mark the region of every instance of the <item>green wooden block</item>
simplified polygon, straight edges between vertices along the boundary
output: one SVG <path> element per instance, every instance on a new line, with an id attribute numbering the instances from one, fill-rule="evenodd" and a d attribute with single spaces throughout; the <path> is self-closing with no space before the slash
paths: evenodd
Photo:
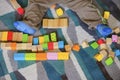
<path id="1" fill-rule="evenodd" d="M 98 48 L 99 44 L 98 46 L 97 42 L 93 42 L 91 45 L 92 48 L 94 49 Z"/>
<path id="2" fill-rule="evenodd" d="M 56 42 L 57 41 L 57 37 L 55 32 L 54 32 L 50 34 L 51 38 L 51 41 Z"/>
<path id="3" fill-rule="evenodd" d="M 47 43 L 43 43 L 42 46 L 43 50 L 48 50 L 48 44 Z"/>
<path id="4" fill-rule="evenodd" d="M 25 53 L 25 60 L 36 60 L 36 53 Z"/>
<path id="5" fill-rule="evenodd" d="M 23 44 L 24 43 L 28 42 L 28 34 L 23 34 L 22 39 Z"/>
<path id="6" fill-rule="evenodd" d="M 44 41 L 45 43 L 50 42 L 49 35 L 44 35 Z"/>
<path id="7" fill-rule="evenodd" d="M 113 59 L 110 57 L 106 59 L 105 62 L 106 65 L 109 66 L 112 64 L 113 64 Z"/>

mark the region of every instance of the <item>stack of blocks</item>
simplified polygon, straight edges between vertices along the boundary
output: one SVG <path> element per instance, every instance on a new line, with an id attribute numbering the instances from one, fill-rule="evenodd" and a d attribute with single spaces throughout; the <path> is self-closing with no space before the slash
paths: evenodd
<path id="1" fill-rule="evenodd" d="M 42 52 L 44 53 L 14 53 L 14 60 L 68 60 L 69 58 L 69 52 L 46 52 L 48 53 Z"/>

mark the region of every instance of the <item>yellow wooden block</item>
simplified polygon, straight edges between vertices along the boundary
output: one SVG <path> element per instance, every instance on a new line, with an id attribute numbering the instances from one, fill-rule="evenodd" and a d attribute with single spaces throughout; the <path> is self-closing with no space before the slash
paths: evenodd
<path id="1" fill-rule="evenodd" d="M 34 36 L 28 36 L 28 43 L 32 43 L 33 37 Z"/>
<path id="2" fill-rule="evenodd" d="M 110 16 L 110 12 L 109 11 L 105 11 L 104 13 L 104 17 L 105 19 L 109 19 Z"/>
<path id="3" fill-rule="evenodd" d="M 7 31 L 3 32 L 2 33 L 2 41 L 7 41 L 7 37 L 8 33 Z"/>
<path id="4" fill-rule="evenodd" d="M 39 36 L 39 44 L 45 43 L 44 42 L 44 36 Z"/>
<path id="5" fill-rule="evenodd" d="M 17 33 L 17 40 L 18 42 L 22 42 L 22 37 L 23 33 L 19 33 L 21 32 Z"/>
<path id="6" fill-rule="evenodd" d="M 38 45 L 37 48 L 38 51 L 43 51 L 42 45 Z"/>
<path id="7" fill-rule="evenodd" d="M 68 60 L 69 58 L 69 52 L 58 52 L 58 60 Z"/>
<path id="8" fill-rule="evenodd" d="M 106 38 L 106 43 L 107 45 L 111 45 L 112 43 L 112 39 L 110 38 Z"/>
<path id="9" fill-rule="evenodd" d="M 100 62 L 103 58 L 103 55 L 99 54 L 96 54 L 94 57 L 96 60 Z"/>
<path id="10" fill-rule="evenodd" d="M 62 16 L 64 12 L 62 8 L 58 8 L 56 11 L 56 13 L 58 16 Z"/>
<path id="11" fill-rule="evenodd" d="M 117 33 L 116 34 L 120 33 L 120 28 L 118 27 L 117 27 L 113 29 L 113 32 Z"/>
<path id="12" fill-rule="evenodd" d="M 103 49 L 103 51 L 102 49 L 99 53 L 102 55 L 104 56 L 102 57 L 105 57 L 109 54 L 108 53 L 107 51 Z"/>
<path id="13" fill-rule="evenodd" d="M 81 45 L 83 47 L 81 48 L 85 48 L 89 47 L 89 45 L 87 41 L 83 41 Z"/>
<path id="14" fill-rule="evenodd" d="M 106 44 L 101 44 L 100 46 L 100 50 L 105 49 L 107 50 L 108 48 Z"/>
<path id="15" fill-rule="evenodd" d="M 25 53 L 25 60 L 36 60 L 36 53 Z"/>
<path id="16" fill-rule="evenodd" d="M 116 54 L 112 51 L 109 51 L 108 57 L 112 57 L 114 60 L 115 55 Z"/>
<path id="17" fill-rule="evenodd" d="M 58 50 L 59 49 L 58 42 L 53 42 L 53 48 L 54 50 Z"/>
<path id="18" fill-rule="evenodd" d="M 0 32 L 0 41 L 2 41 L 2 32 Z"/>
<path id="19" fill-rule="evenodd" d="M 65 45 L 65 50 L 67 51 L 71 51 L 71 49 L 70 45 Z"/>
<path id="20" fill-rule="evenodd" d="M 61 28 L 64 27 L 68 27 L 68 19 L 66 18 L 62 18 L 64 19 L 60 19 L 59 22 L 60 22 L 59 25 Z"/>
<path id="21" fill-rule="evenodd" d="M 43 28 L 47 28 L 48 26 L 48 19 L 43 19 L 43 24 L 42 22 Z"/>
<path id="22" fill-rule="evenodd" d="M 32 52 L 37 52 L 37 46 L 36 45 L 32 45 Z"/>

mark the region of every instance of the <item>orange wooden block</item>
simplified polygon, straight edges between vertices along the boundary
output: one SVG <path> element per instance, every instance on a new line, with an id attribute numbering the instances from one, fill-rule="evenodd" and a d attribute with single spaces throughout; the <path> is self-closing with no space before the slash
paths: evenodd
<path id="1" fill-rule="evenodd" d="M 11 43 L 11 48 L 12 50 L 16 50 L 16 48 L 17 44 L 15 43 Z"/>
<path id="2" fill-rule="evenodd" d="M 34 36 L 28 36 L 28 43 L 32 43 L 33 37 Z"/>
<path id="3" fill-rule="evenodd" d="M 80 46 L 78 44 L 74 44 L 72 48 L 72 50 L 77 51 L 81 50 L 80 49 Z"/>
<path id="4" fill-rule="evenodd" d="M 36 56 L 36 60 L 47 60 L 47 53 L 37 53 Z"/>

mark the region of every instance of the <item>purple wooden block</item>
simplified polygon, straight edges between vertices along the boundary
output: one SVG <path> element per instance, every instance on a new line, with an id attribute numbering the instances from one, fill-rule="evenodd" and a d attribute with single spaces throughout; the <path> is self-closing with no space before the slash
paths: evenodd
<path id="1" fill-rule="evenodd" d="M 58 59 L 58 55 L 57 52 L 47 52 L 47 59 L 50 60 L 57 60 Z"/>
<path id="2" fill-rule="evenodd" d="M 112 42 L 117 42 L 118 40 L 118 36 L 116 35 L 112 35 Z"/>

